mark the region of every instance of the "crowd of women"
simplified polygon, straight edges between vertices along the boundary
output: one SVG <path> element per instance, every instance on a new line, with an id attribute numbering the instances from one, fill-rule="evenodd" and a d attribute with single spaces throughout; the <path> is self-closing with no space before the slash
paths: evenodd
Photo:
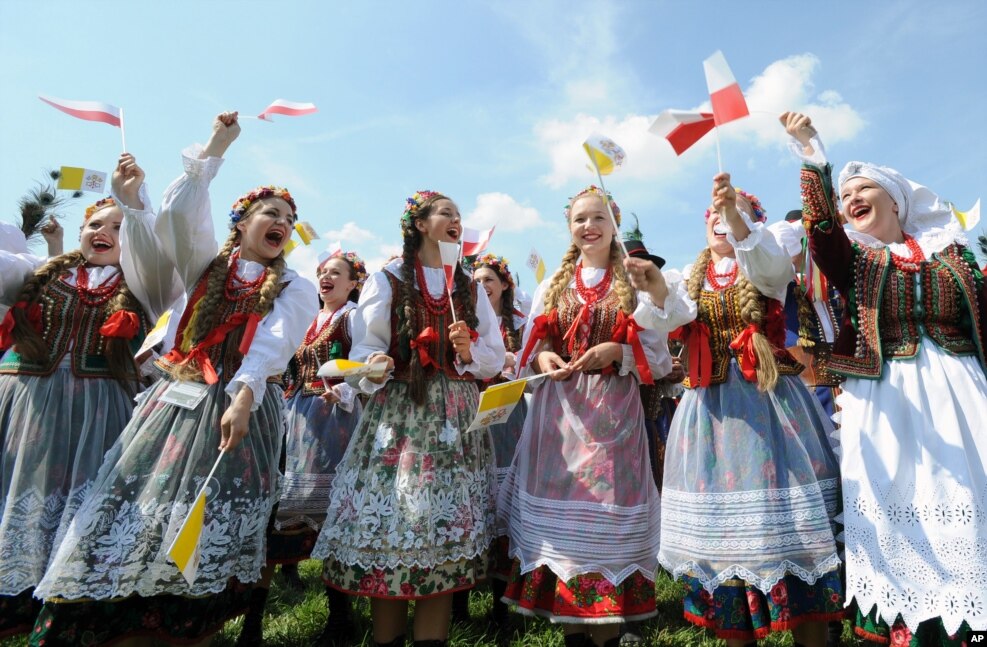
<path id="1" fill-rule="evenodd" d="M 237 199 L 229 213 L 229 234 L 220 245 L 214 231 L 209 189 L 240 129 L 236 112 L 216 117 L 208 142 L 182 151 L 183 170 L 154 212 L 136 159 L 124 154 L 112 176 L 113 195 L 87 208 L 78 250 L 64 253 L 48 222 L 49 257 L 35 256 L 6 228 L 0 255 L 0 527 L 0 636 L 28 633 L 31 646 L 206 642 L 229 619 L 246 613 L 238 645 L 261 645 L 263 613 L 274 567 L 321 559 L 329 614 L 317 645 L 353 644 L 352 596 L 369 597 L 374 645 L 405 645 L 410 601 L 414 645 L 443 645 L 470 589 L 488 581 L 494 593 L 493 623 L 507 627 L 510 610 L 562 624 L 566 645 L 617 646 L 623 629 L 656 616 L 655 577 L 662 567 L 682 584 L 684 618 L 734 645 L 749 645 L 775 631 L 792 631 L 796 645 L 823 646 L 848 619 L 861 639 L 892 645 L 961 644 L 969 630 L 987 630 L 987 387 L 987 286 L 962 229 L 937 195 L 887 167 L 850 161 L 835 182 L 811 119 L 795 112 L 780 117 L 801 164 L 802 210 L 772 225 L 758 197 L 733 187 L 729 173 L 714 176 L 704 221 L 707 245 L 682 272 L 666 271 L 639 239 L 620 244 L 621 209 L 608 193 L 592 185 L 570 198 L 564 212 L 572 243 L 522 312 L 507 261 L 491 254 L 457 265 L 449 288 L 439 244 L 462 239 L 461 214 L 451 197 L 423 189 L 407 199 L 400 217 L 403 252 L 372 274 L 354 251 L 320 256 L 316 286 L 286 267 L 284 255 L 296 218 L 296 202 L 285 188 L 262 185 Z M 545 374 L 504 423 L 468 432 L 482 389 L 515 378 Z M 190 583 L 167 553 L 202 488 L 207 494 L 196 576 Z M 318 377 L 322 364 L 344 357 L 382 370 L 346 381 Z M 153 323 L 171 312 L 163 342 L 136 357 Z"/>

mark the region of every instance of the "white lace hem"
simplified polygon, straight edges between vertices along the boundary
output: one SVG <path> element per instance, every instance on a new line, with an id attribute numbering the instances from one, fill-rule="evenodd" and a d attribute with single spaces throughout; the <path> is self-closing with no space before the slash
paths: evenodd
<path id="1" fill-rule="evenodd" d="M 712 575 L 705 572 L 697 562 L 691 561 L 675 565 L 669 563 L 659 555 L 659 559 L 664 567 L 671 572 L 675 579 L 688 575 L 699 580 L 705 590 L 711 593 L 728 580 L 739 578 L 768 595 L 773 587 L 789 573 L 810 585 L 813 585 L 823 576 L 839 568 L 841 562 L 838 553 L 834 553 L 812 569 L 805 568 L 789 560 L 784 560 L 766 576 L 760 576 L 744 566 L 735 564 Z"/>

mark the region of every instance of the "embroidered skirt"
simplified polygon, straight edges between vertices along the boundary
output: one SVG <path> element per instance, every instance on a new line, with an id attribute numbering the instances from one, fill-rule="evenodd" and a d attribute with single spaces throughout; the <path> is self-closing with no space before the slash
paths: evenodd
<path id="1" fill-rule="evenodd" d="M 477 409 L 478 391 L 474 381 L 449 380 L 442 374 L 428 381 L 425 404 L 417 405 L 410 400 L 407 384 L 391 381 L 371 397 L 333 482 L 327 516 L 312 555 L 325 560 L 323 576 L 327 584 L 353 594 L 396 599 L 417 599 L 469 588 L 486 573 L 486 553 L 493 536 L 495 478 L 490 437 L 486 430 L 465 433 Z"/>

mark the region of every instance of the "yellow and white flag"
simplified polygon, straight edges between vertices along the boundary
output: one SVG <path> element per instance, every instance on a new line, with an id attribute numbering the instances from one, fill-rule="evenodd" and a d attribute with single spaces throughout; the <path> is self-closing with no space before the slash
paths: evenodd
<path id="1" fill-rule="evenodd" d="M 980 218 L 980 200 L 979 197 L 974 206 L 965 212 L 962 212 L 956 209 L 955 205 L 950 204 L 952 210 L 954 215 L 960 223 L 964 230 L 969 231 L 973 229 L 979 222 Z"/>
<path id="2" fill-rule="evenodd" d="M 343 359 L 329 360 L 321 366 L 317 374 L 319 377 L 330 378 L 363 377 L 361 376 L 378 377 L 382 377 L 385 372 L 385 363 L 379 363 L 369 364 Z"/>
<path id="3" fill-rule="evenodd" d="M 187 516 L 174 540 L 168 549 L 167 554 L 176 565 L 190 586 L 194 584 L 201 556 L 201 537 L 204 526 L 204 515 L 208 485 L 225 453 L 225 449 L 219 455 L 196 498 L 190 508 Z"/>
<path id="4" fill-rule="evenodd" d="M 541 283 L 544 278 L 546 271 L 546 267 L 542 258 L 534 248 L 530 252 L 527 262 L 527 266 L 534 272 L 537 283 Z"/>
<path id="5" fill-rule="evenodd" d="M 477 414 L 466 432 L 505 422 L 522 398 L 527 380 L 520 379 L 489 387 L 481 393 Z"/>
<path id="6" fill-rule="evenodd" d="M 90 192 L 103 193 L 105 188 L 107 175 L 106 173 L 89 169 L 73 167 L 66 167 L 62 166 L 60 169 L 60 174 L 57 185 L 57 189 L 72 190 L 80 190 Z"/>
<path id="7" fill-rule="evenodd" d="M 170 309 L 163 314 L 159 318 L 152 329 L 148 333 L 139 349 L 134 355 L 135 359 L 146 353 L 163 340 L 167 334 L 171 317 L 174 309 Z"/>
<path id="8" fill-rule="evenodd" d="M 609 175 L 624 163 L 626 155 L 623 149 L 610 138 L 597 134 L 592 134 L 583 144 L 584 149 L 601 175 Z"/>
<path id="9" fill-rule="evenodd" d="M 319 236 L 312 225 L 310 223 L 303 221 L 295 222 L 294 228 L 305 245 L 309 245 L 312 240 L 319 239 Z"/>

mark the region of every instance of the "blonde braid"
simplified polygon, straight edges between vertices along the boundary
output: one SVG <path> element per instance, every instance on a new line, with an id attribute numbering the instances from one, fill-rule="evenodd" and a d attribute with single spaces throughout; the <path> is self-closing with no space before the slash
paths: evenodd
<path id="1" fill-rule="evenodd" d="M 760 292 L 742 272 L 738 272 L 737 286 L 739 294 L 742 321 L 746 324 L 756 326 L 757 330 L 751 338 L 757 360 L 757 368 L 758 390 L 764 392 L 773 390 L 778 381 L 778 369 L 771 343 L 763 333 L 765 312 Z"/>
<path id="2" fill-rule="evenodd" d="M 629 316 L 632 315 L 637 305 L 637 296 L 630 284 L 623 266 L 622 260 L 623 254 L 617 241 L 614 239 L 611 243 L 609 264 L 613 269 L 613 288 L 620 300 L 620 307 L 624 314 Z"/>
<path id="3" fill-rule="evenodd" d="M 547 314 L 556 307 L 564 290 L 568 288 L 569 284 L 573 277 L 577 260 L 580 254 L 579 248 L 573 242 L 570 246 L 563 257 L 561 265 L 554 275 L 549 287 L 546 291 L 544 299 L 544 309 Z"/>
<path id="4" fill-rule="evenodd" d="M 706 270 L 711 259 L 711 251 L 708 246 L 701 251 L 693 265 L 691 271 L 687 284 L 689 298 L 698 304 L 701 292 L 703 290 Z"/>
<path id="5" fill-rule="evenodd" d="M 69 270 L 85 263 L 85 259 L 80 249 L 55 257 L 36 270 L 23 285 L 15 302 L 24 302 L 31 305 L 39 302 L 45 289 L 50 282 L 57 279 Z M 44 339 L 38 331 L 30 324 L 26 309 L 12 307 L 11 311 L 15 324 L 12 332 L 16 350 L 24 359 L 33 362 L 40 362 L 44 360 L 49 350 Z"/>

